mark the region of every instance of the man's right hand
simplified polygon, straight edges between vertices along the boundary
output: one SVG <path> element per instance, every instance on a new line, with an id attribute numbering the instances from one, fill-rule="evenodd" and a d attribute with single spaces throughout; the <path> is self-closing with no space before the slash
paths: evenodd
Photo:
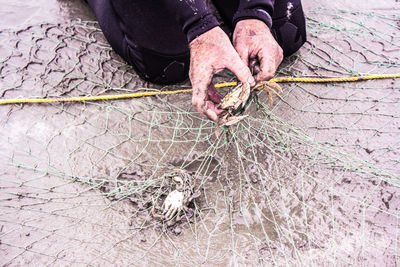
<path id="1" fill-rule="evenodd" d="M 218 120 L 218 115 L 223 111 L 217 107 L 219 103 L 215 103 L 216 101 L 207 92 L 212 80 L 213 75 L 227 68 L 232 71 L 242 83 L 248 82 L 251 86 L 255 86 L 255 81 L 249 69 L 241 59 L 231 43 L 228 37 L 220 27 L 215 27 L 199 36 L 189 43 L 190 49 L 191 59 L 189 75 L 193 88 L 192 103 L 203 117 L 216 121 Z"/>

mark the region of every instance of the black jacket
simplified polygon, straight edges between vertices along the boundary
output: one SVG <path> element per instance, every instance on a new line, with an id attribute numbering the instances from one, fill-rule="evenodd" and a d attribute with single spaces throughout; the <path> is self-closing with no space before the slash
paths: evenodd
<path id="1" fill-rule="evenodd" d="M 189 42 L 191 41 L 203 33 L 219 25 L 218 21 L 207 7 L 205 0 L 163 0 L 165 7 L 174 10 L 177 20 L 182 27 L 183 32 L 185 33 Z M 264 21 L 270 28 L 272 24 L 271 16 L 273 12 L 274 0 L 240 0 L 239 6 L 233 18 L 232 24 L 234 25 L 240 20 L 252 18 L 258 19 Z"/>

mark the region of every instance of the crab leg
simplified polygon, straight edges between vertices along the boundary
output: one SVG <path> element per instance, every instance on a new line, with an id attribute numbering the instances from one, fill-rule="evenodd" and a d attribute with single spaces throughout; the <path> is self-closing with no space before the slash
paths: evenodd
<path id="1" fill-rule="evenodd" d="M 281 85 L 280 87 L 277 83 L 273 82 L 266 82 L 265 85 L 269 87 L 275 88 L 276 89 L 282 93 L 283 93 L 283 91 L 281 87 Z"/>
<path id="2" fill-rule="evenodd" d="M 267 95 L 270 101 L 270 105 L 272 106 L 273 104 L 273 100 L 272 95 L 268 92 L 267 91 Z"/>
<path id="3" fill-rule="evenodd" d="M 261 90 L 265 91 L 268 95 L 269 100 L 271 105 L 273 104 L 272 93 L 276 95 L 282 100 L 283 100 L 279 93 L 278 92 L 273 89 L 275 89 L 283 93 L 283 91 L 279 85 L 275 83 L 269 82 L 261 82 L 254 87 L 255 90 Z"/>

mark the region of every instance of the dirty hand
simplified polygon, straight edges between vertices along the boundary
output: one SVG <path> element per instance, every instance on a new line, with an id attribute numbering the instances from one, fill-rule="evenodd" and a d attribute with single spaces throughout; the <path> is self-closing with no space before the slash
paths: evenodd
<path id="1" fill-rule="evenodd" d="M 220 27 L 215 27 L 199 36 L 189 43 L 190 49 L 191 59 L 189 75 L 193 88 L 192 103 L 203 116 L 216 121 L 219 115 L 223 110 L 218 108 L 219 100 L 223 97 L 219 97 L 212 85 L 210 86 L 213 75 L 227 68 L 233 72 L 241 82 L 247 82 L 254 86 L 255 82 L 248 67 L 243 62 L 233 47 L 228 37 Z"/>
<path id="2" fill-rule="evenodd" d="M 262 21 L 255 19 L 240 20 L 236 25 L 233 36 L 233 43 L 236 50 L 243 61 L 249 67 L 254 68 L 254 72 L 256 81 L 265 81 L 271 79 L 275 74 L 276 70 L 282 61 L 283 57 L 283 51 L 272 35 L 267 25 Z"/>

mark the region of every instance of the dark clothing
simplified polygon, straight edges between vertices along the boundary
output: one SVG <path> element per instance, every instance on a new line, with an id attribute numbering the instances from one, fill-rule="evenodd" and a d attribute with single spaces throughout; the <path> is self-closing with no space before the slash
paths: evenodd
<path id="1" fill-rule="evenodd" d="M 190 56 L 188 43 L 200 35 L 220 24 L 205 4 L 205 0 L 87 0 L 97 18 L 105 36 L 116 52 L 135 68 L 140 77 L 151 82 L 164 84 L 180 82 L 187 79 Z M 224 21 L 232 30 L 238 21 L 251 18 L 261 20 L 269 26 L 274 36 L 284 51 L 285 57 L 297 51 L 306 40 L 305 29 L 305 22 L 300 0 L 213 0 Z"/>

